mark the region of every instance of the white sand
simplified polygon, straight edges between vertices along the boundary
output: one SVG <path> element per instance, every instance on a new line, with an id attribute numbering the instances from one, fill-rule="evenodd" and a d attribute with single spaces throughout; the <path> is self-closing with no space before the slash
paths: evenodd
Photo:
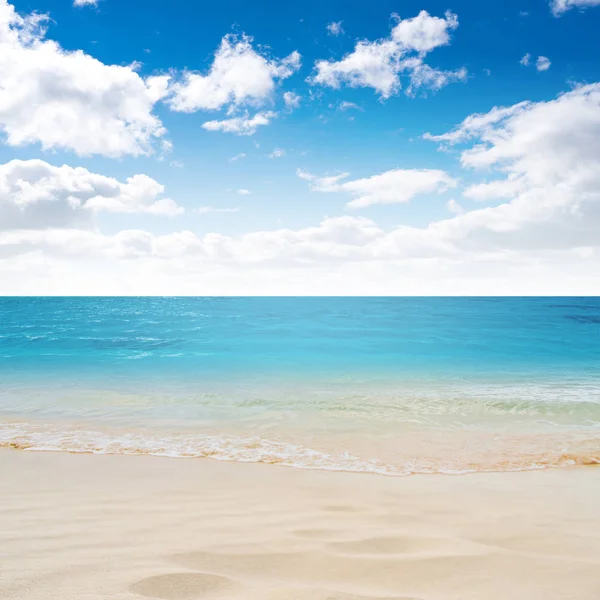
<path id="1" fill-rule="evenodd" d="M 223 463 L 207 460 L 174 460 L 145 457 L 72 455 L 1 450 L 0 457 L 0 596 L 4 600 L 77 600 L 161 598 L 165 599 L 334 600 L 398 599 L 449 600 L 600 600 L 600 468 L 591 467 L 540 472 L 397 478 L 367 475 L 305 471 L 262 465 Z"/>

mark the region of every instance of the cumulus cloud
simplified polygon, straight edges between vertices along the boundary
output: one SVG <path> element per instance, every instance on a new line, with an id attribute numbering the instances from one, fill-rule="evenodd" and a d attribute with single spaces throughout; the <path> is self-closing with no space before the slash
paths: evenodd
<path id="1" fill-rule="evenodd" d="M 416 17 L 399 21 L 392 31 L 392 39 L 397 42 L 404 48 L 421 52 L 429 52 L 439 46 L 447 45 L 450 41 L 450 32 L 454 30 L 458 27 L 458 20 L 457 16 L 449 11 L 445 12 L 445 18 L 441 18 L 429 15 L 429 12 L 423 10 Z"/>
<path id="2" fill-rule="evenodd" d="M 600 0 L 550 0 L 550 6 L 553 13 L 557 17 L 574 8 L 584 9 L 589 7 L 600 6 Z"/>
<path id="3" fill-rule="evenodd" d="M 73 5 L 77 7 L 90 6 L 97 6 L 98 0 L 73 0 Z"/>
<path id="4" fill-rule="evenodd" d="M 241 188 L 242 189 L 238 189 L 237 192 L 240 195 L 250 195 L 251 193 L 251 191 L 247 189 Z"/>
<path id="5" fill-rule="evenodd" d="M 220 131 L 228 133 L 233 133 L 237 135 L 253 135 L 256 131 L 258 127 L 269 125 L 272 119 L 276 117 L 276 113 L 272 111 L 268 111 L 255 114 L 252 118 L 248 115 L 221 120 L 214 120 L 206 122 L 201 126 L 208 131 Z"/>
<path id="6" fill-rule="evenodd" d="M 549 69 L 551 65 L 551 62 L 547 57 L 543 56 L 539 56 L 536 62 L 536 67 L 538 71 L 545 71 Z"/>
<path id="7" fill-rule="evenodd" d="M 332 22 L 328 24 L 327 23 L 326 29 L 329 35 L 336 36 L 342 35 L 344 32 L 342 25 L 343 21 L 338 21 L 340 22 Z"/>
<path id="8" fill-rule="evenodd" d="M 35 13 L 21 17 L 6 0 L 0 0 L 0 128 L 8 145 L 17 147 L 38 142 L 45 150 L 60 149 L 72 150 L 80 155 L 97 155 L 114 156 L 152 154 L 154 143 L 167 132 L 153 111 L 156 103 L 167 95 L 168 76 L 141 77 L 132 66 L 107 65 L 81 51 L 66 51 L 57 43 L 45 37 L 48 17 Z"/>
<path id="9" fill-rule="evenodd" d="M 549 69 L 551 65 L 551 61 L 547 57 L 543 56 L 539 56 L 535 62 L 536 69 L 539 71 L 545 71 Z M 521 66 L 530 66 L 532 63 L 532 56 L 530 53 L 526 53 L 520 61 Z"/>
<path id="10" fill-rule="evenodd" d="M 577 88 L 548 102 L 527 102 L 504 108 L 495 108 L 486 115 L 475 115 L 467 119 L 456 129 L 448 134 L 430 138 L 455 143 L 473 140 L 473 145 L 461 152 L 462 167 L 497 171 L 498 178 L 470 186 L 463 192 L 466 197 L 482 201 L 505 200 L 500 204 L 468 212 L 456 219 L 431 225 L 429 229 L 454 241 L 456 245 L 464 248 L 491 249 L 527 249 L 560 250 L 599 246 L 600 207 L 600 83 Z"/>
<path id="11" fill-rule="evenodd" d="M 224 37 L 216 52 L 211 67 L 206 75 L 192 71 L 185 72 L 180 81 L 173 83 L 170 89 L 171 95 L 168 102 L 172 110 L 183 112 L 194 112 L 200 110 L 216 110 L 227 106 L 230 111 L 244 105 L 259 106 L 272 99 L 278 82 L 289 77 L 300 67 L 301 57 L 297 51 L 282 59 L 271 58 L 255 50 L 252 38 L 244 35 L 240 36 L 231 34 Z"/>
<path id="12" fill-rule="evenodd" d="M 162 198 L 165 187 L 146 175 L 139 174 L 129 178 L 123 183 L 113 178 L 93 173 L 83 168 L 76 168 L 65 165 L 58 167 L 43 161 L 35 160 L 13 160 L 0 166 L 0 230 L 57 228 L 78 226 L 85 227 L 92 225 L 94 213 L 102 212 L 123 213 L 145 213 L 157 215 L 172 216 L 182 213 L 183 209 L 169 198 Z"/>
<path id="13" fill-rule="evenodd" d="M 371 177 L 347 181 L 343 181 L 349 177 L 348 173 L 325 177 L 319 177 L 298 169 L 297 174 L 300 178 L 311 182 L 311 190 L 322 192 L 346 192 L 356 197 L 346 205 L 353 209 L 363 208 L 376 204 L 391 204 L 408 202 L 417 195 L 435 192 L 442 192 L 456 185 L 456 181 L 443 171 L 430 169 L 394 169 Z"/>
<path id="14" fill-rule="evenodd" d="M 407 94 L 411 95 L 420 90 L 437 90 L 453 81 L 465 81 L 468 72 L 463 68 L 453 71 L 444 71 L 433 68 L 424 62 L 425 55 L 438 47 L 446 45 L 450 42 L 450 33 L 458 27 L 458 19 L 453 13 L 447 12 L 444 18 L 432 16 L 427 11 L 422 11 L 415 17 L 398 21 L 387 38 L 371 42 L 364 40 L 357 43 L 354 50 L 338 61 L 318 60 L 315 64 L 316 74 L 311 78 L 312 83 L 337 88 L 346 85 L 353 87 L 371 87 L 383 98 L 387 98 L 397 93 L 402 88 L 401 75 L 408 78 Z"/>
<path id="15" fill-rule="evenodd" d="M 301 97 L 297 94 L 293 92 L 284 92 L 283 97 L 285 104 L 286 110 L 290 111 L 299 107 L 300 105 Z"/>
<path id="16" fill-rule="evenodd" d="M 409 80 L 409 84 L 406 91 L 407 95 L 411 96 L 416 94 L 419 89 L 430 90 L 436 92 L 450 83 L 456 81 L 466 81 L 468 73 L 466 69 L 462 68 L 455 71 L 444 71 L 433 68 L 426 64 L 419 58 L 413 58 L 404 60 L 402 71 L 407 73 Z"/>

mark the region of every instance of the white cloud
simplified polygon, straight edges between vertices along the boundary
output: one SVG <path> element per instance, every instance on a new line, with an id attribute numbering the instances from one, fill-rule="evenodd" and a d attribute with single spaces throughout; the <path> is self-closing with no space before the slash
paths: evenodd
<path id="1" fill-rule="evenodd" d="M 352 102 L 346 101 L 342 101 L 339 105 L 339 109 L 342 111 L 351 110 L 349 109 L 354 109 L 362 111 L 363 109 L 358 105 Z"/>
<path id="2" fill-rule="evenodd" d="M 165 154 L 172 152 L 173 148 L 173 143 L 169 140 L 162 140 L 160 145 L 162 153 Z"/>
<path id="3" fill-rule="evenodd" d="M 269 158 L 278 158 L 282 157 L 286 155 L 286 151 L 284 149 L 280 148 L 275 148 L 273 152 L 269 154 Z"/>
<path id="4" fill-rule="evenodd" d="M 320 177 L 307 172 L 301 169 L 297 169 L 296 174 L 301 179 L 311 182 L 311 187 L 312 191 L 327 192 L 339 191 L 336 188 L 341 180 L 349 177 L 349 173 L 342 173 L 337 175 Z"/>
<path id="5" fill-rule="evenodd" d="M 342 25 L 343 21 L 338 21 L 340 22 L 332 22 L 328 24 L 327 23 L 326 29 L 329 35 L 336 36 L 342 35 L 344 32 Z"/>
<path id="6" fill-rule="evenodd" d="M 557 17 L 574 8 L 584 9 L 589 7 L 600 6 L 600 0 L 550 0 L 550 6 L 553 13 Z"/>
<path id="7" fill-rule="evenodd" d="M 462 214 L 465 212 L 463 207 L 454 199 L 450 199 L 447 203 L 446 205 L 449 211 L 455 214 Z"/>
<path id="8" fill-rule="evenodd" d="M 58 149 L 72 150 L 80 155 L 98 154 L 114 157 L 152 153 L 154 144 L 166 131 L 158 117 L 152 112 L 156 103 L 166 95 L 169 77 L 165 76 L 143 77 L 137 74 L 132 66 L 107 65 L 81 51 L 67 51 L 54 41 L 45 38 L 45 25 L 49 20 L 47 16 L 34 13 L 22 18 L 6 0 L 0 0 L 0 128 L 5 134 L 6 143 L 11 146 L 22 146 L 38 142 L 45 150 Z"/>
<path id="9" fill-rule="evenodd" d="M 442 71 L 431 67 L 423 62 L 424 56 L 437 47 L 447 45 L 450 40 L 450 32 L 458 27 L 458 19 L 453 13 L 447 12 L 444 18 L 432 16 L 422 10 L 416 17 L 399 21 L 392 30 L 388 38 L 372 42 L 359 40 L 354 50 L 338 61 L 319 60 L 315 63 L 316 73 L 311 79 L 312 83 L 337 88 L 346 85 L 353 87 L 372 87 L 385 99 L 397 93 L 401 88 L 400 74 L 409 78 L 408 94 L 412 94 L 419 89 L 427 89 L 436 90 L 452 81 L 465 81 L 467 74 L 465 68 L 454 71 Z"/>
<path id="10" fill-rule="evenodd" d="M 543 56 L 539 56 L 536 62 L 536 67 L 538 71 L 545 71 L 549 69 L 551 65 L 551 62 L 547 57 Z"/>
<path id="11" fill-rule="evenodd" d="M 475 250 L 534 250 L 555 251 L 600 246 L 598 232 L 600 225 L 600 83 L 580 87 L 549 102 L 522 103 L 503 109 L 496 108 L 487 115 L 476 115 L 464 121 L 461 126 L 446 136 L 437 136 L 441 140 L 462 141 L 474 138 L 474 145 L 461 153 L 461 164 L 465 167 L 498 171 L 499 178 L 473 185 L 463 192 L 466 197 L 484 201 L 505 200 L 501 204 L 469 212 L 452 220 L 430 225 L 429 230 L 452 240 L 456 247 Z"/>
<path id="12" fill-rule="evenodd" d="M 182 79 L 171 86 L 171 96 L 168 101 L 173 111 L 192 112 L 200 110 L 216 110 L 226 106 L 231 110 L 245 104 L 259 106 L 272 99 L 278 82 L 292 75 L 300 67 L 301 61 L 297 51 L 282 59 L 273 59 L 256 51 L 252 45 L 252 38 L 244 35 L 238 37 L 231 34 L 224 37 L 216 53 L 208 74 L 204 75 L 193 71 L 184 72 Z"/>
<path id="13" fill-rule="evenodd" d="M 353 216 L 326 218 L 314 226 L 296 229 L 282 228 L 230 236 L 215 232 L 200 236 L 186 230 L 160 235 L 133 229 L 106 236 L 88 222 L 94 210 L 75 207 L 86 203 L 92 194 L 105 198 L 120 197 L 127 183 L 97 181 L 84 169 L 73 173 L 68 166 L 59 176 L 43 161 L 20 161 L 36 172 L 21 172 L 19 160 L 5 166 L 0 194 L 2 210 L 11 210 L 11 228 L 0 232 L 0 293 L 61 294 L 69 293 L 132 294 L 159 293 L 166 288 L 175 294 L 448 294 L 600 294 L 600 146 L 600 83 L 579 87 L 548 102 L 525 102 L 470 116 L 449 133 L 430 137 L 444 143 L 462 144 L 459 163 L 476 177 L 482 169 L 486 178 L 467 187 L 463 196 L 488 204 L 472 211 L 453 201 L 446 206 L 456 214 L 421 227 L 392 226 Z M 377 176 L 349 181 L 348 173 L 322 178 L 301 171 L 297 174 L 319 190 L 346 193 L 359 202 L 405 202 L 408 195 L 423 188 L 409 171 L 396 175 L 391 171 Z M 44 206 L 46 189 L 53 189 L 52 210 L 28 214 L 25 225 L 12 205 L 25 205 L 27 211 Z M 151 192 L 144 192 L 144 207 L 156 202 Z M 110 211 L 111 203 L 100 202 L 101 209 Z M 4 213 L 0 223 L 10 222 Z M 157 189 L 148 183 L 144 189 Z"/>
<path id="14" fill-rule="evenodd" d="M 549 69 L 551 65 L 551 61 L 547 57 L 543 56 L 539 56 L 535 63 L 536 69 L 539 71 L 545 71 Z M 520 64 L 524 66 L 530 66 L 532 57 L 530 53 L 526 53 L 520 61 Z"/>
<path id="15" fill-rule="evenodd" d="M 372 87 L 385 98 L 394 94 L 400 86 L 398 74 L 398 49 L 396 43 L 392 41 L 372 42 L 361 41 L 357 43 L 354 51 L 339 61 L 318 60 L 315 65 L 316 73 L 311 81 L 316 84 L 320 84 L 339 89 L 343 83 L 353 87 Z"/>
<path id="16" fill-rule="evenodd" d="M 251 191 L 247 189 L 241 188 L 242 189 L 238 189 L 237 192 L 240 195 L 250 195 L 251 193 Z"/>
<path id="17" fill-rule="evenodd" d="M 406 93 L 410 96 L 414 95 L 419 89 L 423 89 L 437 91 L 454 81 L 466 81 L 468 73 L 466 69 L 462 68 L 455 71 L 443 71 L 431 68 L 430 66 L 422 62 L 421 58 L 406 59 L 402 64 L 402 71 L 408 72 L 409 80 L 409 85 Z"/>
<path id="18" fill-rule="evenodd" d="M 115 179 L 93 173 L 83 168 L 75 168 L 65 165 L 57 167 L 41 160 L 13 160 L 0 166 L 0 230 L 15 229 L 37 229 L 62 227 L 87 226 L 92 225 L 94 213 L 101 212 L 126 213 L 144 213 L 171 216 L 182 213 L 183 209 L 169 198 L 162 198 L 165 187 L 146 175 L 139 174 L 129 178 L 123 183 Z"/>
<path id="19" fill-rule="evenodd" d="M 73 0 L 73 5 L 77 7 L 90 6 L 97 6 L 98 0 Z"/>
<path id="20" fill-rule="evenodd" d="M 159 149 L 159 153 L 157 159 L 159 161 L 164 161 L 167 156 L 172 153 L 173 149 L 173 144 L 170 140 L 164 139 L 160 141 Z"/>
<path id="21" fill-rule="evenodd" d="M 466 197 L 483 201 L 502 200 L 501 204 L 461 213 L 457 202 L 448 206 L 458 212 L 456 217 L 435 222 L 422 229 L 411 227 L 400 227 L 386 235 L 378 244 L 377 253 L 394 248 L 404 256 L 422 256 L 453 257 L 465 261 L 465 255 L 511 257 L 537 256 L 536 261 L 566 260 L 570 265 L 575 256 L 593 256 L 600 259 L 600 90 L 600 83 L 578 88 L 549 102 L 525 102 L 506 108 L 495 108 L 487 115 L 471 115 L 455 130 L 438 138 L 455 142 L 473 140 L 473 145 L 461 152 L 462 167 L 497 171 L 498 179 L 469 186 L 464 193 Z M 327 190 L 339 190 L 344 175 L 331 178 L 325 182 L 301 172 L 302 177 Z"/>
<path id="22" fill-rule="evenodd" d="M 235 237 L 212 233 L 200 237 L 187 230 L 159 236 L 137 230 L 123 231 L 109 237 L 93 231 L 61 230 L 0 232 L 0 293 L 21 294 L 161 294 L 168 288 L 171 293 L 203 295 L 259 294 L 296 295 L 333 294 L 403 295 L 428 294 L 597 294 L 600 287 L 597 277 L 590 276 L 600 264 L 600 257 L 594 247 L 562 252 L 458 251 L 453 243 L 438 237 L 431 231 L 402 227 L 387 231 L 368 219 L 347 216 L 325 219 L 316 226 L 296 230 L 284 229 L 258 232 Z M 445 222 L 453 222 L 464 217 L 455 217 Z"/>
<path id="23" fill-rule="evenodd" d="M 441 18 L 429 15 L 429 12 L 423 10 L 416 17 L 399 21 L 392 31 L 392 38 L 399 43 L 402 48 L 424 53 L 430 52 L 437 47 L 447 45 L 450 41 L 450 32 L 454 30 L 458 27 L 458 20 L 457 16 L 449 11 L 445 12 L 445 18 Z"/>
<path id="24" fill-rule="evenodd" d="M 504 198 L 510 198 L 520 191 L 522 185 L 518 178 L 510 177 L 509 178 L 480 183 L 471 185 L 464 191 L 463 195 L 468 198 L 482 202 L 486 202 L 490 200 Z"/>
<path id="25" fill-rule="evenodd" d="M 251 117 L 247 114 L 242 117 L 235 117 L 223 120 L 214 120 L 206 122 L 201 126 L 206 130 L 211 131 L 220 131 L 228 133 L 233 133 L 237 135 L 253 135 L 259 126 L 264 126 L 269 125 L 272 119 L 276 117 L 276 113 L 269 111 L 258 113 Z"/>
<path id="26" fill-rule="evenodd" d="M 322 192 L 346 192 L 356 197 L 346 205 L 355 209 L 367 207 L 376 204 L 391 204 L 408 202 L 417 195 L 436 192 L 442 192 L 457 184 L 445 171 L 428 169 L 394 169 L 371 177 L 348 181 L 344 181 L 350 174 L 344 173 L 339 175 L 326 177 L 317 177 L 301 170 L 296 171 L 300 178 L 311 182 L 311 190 Z"/>
<path id="27" fill-rule="evenodd" d="M 204 206 L 198 208 L 193 211 L 198 214 L 221 213 L 232 213 L 239 212 L 240 208 L 239 207 L 227 208 L 217 208 L 209 206 Z"/>
<path id="28" fill-rule="evenodd" d="M 290 111 L 299 107 L 300 106 L 301 96 L 293 92 L 284 92 L 283 97 L 285 104 L 286 110 Z"/>
<path id="29" fill-rule="evenodd" d="M 436 135 L 425 133 L 422 138 L 429 140 L 454 144 L 468 140 L 479 135 L 493 125 L 521 112 L 528 109 L 531 105 L 527 100 L 509 107 L 495 107 L 487 113 L 477 113 L 469 116 L 457 127 L 451 131 L 444 134 Z"/>
<path id="30" fill-rule="evenodd" d="M 247 155 L 244 153 L 240 153 L 234 156 L 229 159 L 229 162 L 235 162 L 242 159 L 246 158 Z"/>

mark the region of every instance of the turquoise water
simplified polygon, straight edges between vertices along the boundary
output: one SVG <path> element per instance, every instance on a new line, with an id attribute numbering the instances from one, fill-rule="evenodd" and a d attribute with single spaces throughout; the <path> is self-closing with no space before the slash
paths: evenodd
<path id="1" fill-rule="evenodd" d="M 0 443 L 27 448 L 104 452 L 132 452 L 274 462 L 295 466 L 388 472 L 488 470 L 593 461 L 600 453 L 600 298 L 1 298 L 0 303 Z"/>

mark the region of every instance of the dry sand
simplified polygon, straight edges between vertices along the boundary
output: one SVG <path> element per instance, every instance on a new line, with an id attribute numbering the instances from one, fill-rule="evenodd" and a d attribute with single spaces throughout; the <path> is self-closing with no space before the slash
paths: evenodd
<path id="1" fill-rule="evenodd" d="M 159 598 L 169 600 L 212 598 L 262 600 L 558 600 L 600 600 L 600 468 L 590 467 L 539 472 L 393 478 L 380 476 L 293 470 L 266 465 L 222 463 L 208 460 L 175 460 L 147 457 L 73 455 L 2 450 L 0 456 L 0 598 L 8 600 L 78 600 Z"/>

